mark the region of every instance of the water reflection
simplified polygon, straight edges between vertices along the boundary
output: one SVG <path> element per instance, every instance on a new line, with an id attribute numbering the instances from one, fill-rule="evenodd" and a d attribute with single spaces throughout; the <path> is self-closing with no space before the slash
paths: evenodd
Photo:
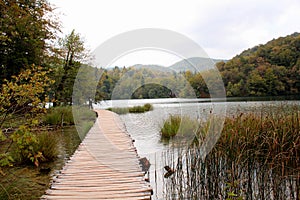
<path id="1" fill-rule="evenodd" d="M 73 155 L 81 141 L 81 140 L 74 125 L 70 127 L 64 127 L 63 129 L 59 129 L 53 132 L 59 139 L 58 147 L 59 151 L 58 158 L 52 163 L 49 164 L 52 166 L 48 166 L 52 169 L 51 173 L 51 176 L 56 176 L 65 164 L 66 161 Z"/>

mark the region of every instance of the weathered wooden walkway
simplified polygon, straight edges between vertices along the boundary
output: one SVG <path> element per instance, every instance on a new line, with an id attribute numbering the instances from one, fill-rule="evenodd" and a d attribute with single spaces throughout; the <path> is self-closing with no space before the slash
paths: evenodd
<path id="1" fill-rule="evenodd" d="M 118 115 L 109 111 L 99 110 L 97 119 L 94 125 L 69 161 L 65 165 L 61 172 L 53 182 L 51 187 L 41 199 L 130 199 L 151 199 L 151 189 L 147 182 L 145 182 L 144 175 L 139 164 L 137 153 L 132 141 Z"/>

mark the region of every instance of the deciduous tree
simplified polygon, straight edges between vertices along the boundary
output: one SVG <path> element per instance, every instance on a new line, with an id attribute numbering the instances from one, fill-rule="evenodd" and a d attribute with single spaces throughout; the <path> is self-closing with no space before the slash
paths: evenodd
<path id="1" fill-rule="evenodd" d="M 5 79 L 11 79 L 11 76 L 19 74 L 22 69 L 25 69 L 33 64 L 41 66 L 43 65 L 44 57 L 50 47 L 47 43 L 54 39 L 59 26 L 55 19 L 48 16 L 53 10 L 47 0 L 2 0 L 0 3 L 0 72 L 1 70 L 0 79 L 0 84 Z"/>

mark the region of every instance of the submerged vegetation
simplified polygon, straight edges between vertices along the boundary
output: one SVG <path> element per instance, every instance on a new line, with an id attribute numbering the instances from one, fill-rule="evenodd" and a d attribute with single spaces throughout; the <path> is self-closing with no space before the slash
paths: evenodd
<path id="1" fill-rule="evenodd" d="M 263 108 L 261 112 L 253 113 L 241 113 L 235 116 L 226 118 L 222 134 L 213 150 L 202 161 L 200 149 L 202 136 L 198 137 L 199 143 L 185 147 L 173 149 L 173 151 L 181 155 L 177 160 L 173 160 L 171 155 L 164 159 L 167 164 L 173 163 L 173 169 L 176 169 L 173 177 L 167 180 L 165 186 L 168 191 L 168 198 L 193 199 L 299 199 L 300 189 L 300 107 L 296 106 L 287 106 Z M 199 128 L 200 133 L 202 128 Z"/>
<path id="2" fill-rule="evenodd" d="M 108 108 L 107 110 L 114 112 L 118 114 L 136 113 L 142 113 L 146 112 L 151 111 L 153 110 L 153 106 L 151 104 L 147 103 L 142 106 L 137 106 L 125 108 L 116 107 L 114 108 Z"/>

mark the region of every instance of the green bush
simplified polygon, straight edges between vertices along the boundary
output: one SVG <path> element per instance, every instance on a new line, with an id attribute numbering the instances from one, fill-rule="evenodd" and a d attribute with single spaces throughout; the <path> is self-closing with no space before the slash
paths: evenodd
<path id="1" fill-rule="evenodd" d="M 30 129 L 27 126 L 21 125 L 18 130 L 14 132 L 11 136 L 11 138 L 13 142 L 12 149 L 11 153 L 14 161 L 22 163 L 26 163 L 30 162 L 36 164 L 34 165 L 38 166 L 40 161 L 43 159 L 42 153 L 37 151 L 35 147 L 38 143 L 38 141 L 36 135 L 32 133 Z"/>
<path id="2" fill-rule="evenodd" d="M 20 126 L 20 128 L 12 134 L 11 138 L 13 142 L 12 147 L 10 151 L 14 160 L 20 163 L 34 163 L 37 167 L 40 162 L 48 161 L 52 161 L 57 157 L 58 151 L 58 138 L 53 133 L 49 132 L 44 132 L 40 133 L 36 132 L 32 132 L 28 126 Z M 67 106 L 63 107 L 57 107 L 49 109 L 47 114 L 43 117 L 43 124 L 56 126 L 67 125 L 71 125 L 75 124 L 74 119 L 78 120 L 76 123 L 80 136 L 84 137 L 93 124 L 96 116 L 95 112 L 92 111 L 87 108 L 83 107 L 76 107 Z M 73 112 L 75 117 L 73 119 Z"/>
<path id="3" fill-rule="evenodd" d="M 22 126 L 10 136 L 13 142 L 12 148 L 10 151 L 12 155 L 13 160 L 20 163 L 34 163 L 34 165 L 39 166 L 40 163 L 46 161 L 51 161 L 58 156 L 58 138 L 54 134 L 46 132 L 38 133 L 33 133 L 27 126 Z"/>

